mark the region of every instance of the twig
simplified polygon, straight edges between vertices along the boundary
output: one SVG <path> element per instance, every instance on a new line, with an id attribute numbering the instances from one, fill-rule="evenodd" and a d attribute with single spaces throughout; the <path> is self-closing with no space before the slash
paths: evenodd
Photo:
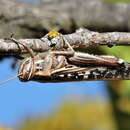
<path id="1" fill-rule="evenodd" d="M 73 48 L 82 48 L 82 47 L 86 48 L 91 46 L 95 47 L 104 45 L 112 47 L 110 46 L 130 46 L 130 33 L 120 32 L 102 33 L 95 32 L 80 28 L 79 30 L 78 30 L 74 33 L 66 35 L 59 36 L 54 38 L 50 41 L 45 37 L 44 37 L 40 39 L 20 39 L 20 41 L 30 47 L 33 51 L 38 52 L 42 52 L 46 51 L 50 49 L 49 44 L 50 46 L 50 42 L 55 42 L 57 43 L 55 47 L 55 49 L 59 50 L 65 48 L 67 48 L 67 46 L 64 42 L 63 38 L 65 38 Z M 21 51 L 17 45 L 18 44 L 11 42 L 13 41 L 9 41 L 2 39 L 0 39 L 0 54 L 5 55 L 15 55 L 20 53 Z M 23 49 L 22 53 L 25 53 L 25 50 Z"/>

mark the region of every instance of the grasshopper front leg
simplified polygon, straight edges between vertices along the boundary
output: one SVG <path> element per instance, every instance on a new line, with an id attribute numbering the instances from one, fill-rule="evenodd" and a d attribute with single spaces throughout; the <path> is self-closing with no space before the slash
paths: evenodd
<path id="1" fill-rule="evenodd" d="M 22 45 L 23 47 L 27 52 L 28 53 L 30 54 L 30 59 L 31 57 L 30 62 L 31 67 L 30 65 L 29 67 L 28 74 L 26 70 L 26 73 L 23 73 L 23 71 L 22 72 L 20 71 L 19 79 L 21 76 L 24 80 L 24 77 L 26 77 L 25 80 L 29 80 L 33 77 L 35 70 L 35 56 L 33 50 L 23 43 L 22 43 L 14 38 L 13 39 L 13 35 L 11 35 L 11 38 L 7 38 L 7 40 L 10 40 L 17 44 L 20 50 L 21 49 L 22 50 L 20 46 L 18 45 Z M 21 66 L 22 69 L 20 70 L 24 70 L 23 69 L 23 67 L 27 65 L 25 65 L 26 63 L 25 61 Z"/>

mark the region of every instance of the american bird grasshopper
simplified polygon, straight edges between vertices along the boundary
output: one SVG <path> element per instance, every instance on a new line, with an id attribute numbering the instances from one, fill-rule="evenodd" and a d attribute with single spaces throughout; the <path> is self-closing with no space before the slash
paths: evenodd
<path id="1" fill-rule="evenodd" d="M 24 59 L 21 63 L 19 67 L 18 74 L 18 78 L 22 81 L 28 81 L 33 80 L 31 81 L 48 82 L 56 82 L 73 81 L 92 80 L 100 80 L 98 79 L 105 80 L 111 80 L 115 79 L 111 71 L 112 71 L 113 68 L 117 68 L 117 75 L 116 79 L 120 79 L 120 77 L 118 74 L 124 67 L 124 60 L 118 58 L 114 56 L 107 56 L 103 55 L 99 56 L 100 55 L 94 55 L 86 53 L 78 52 L 74 51 L 72 47 L 71 47 L 66 39 L 63 39 L 66 45 L 67 43 L 69 50 L 61 51 L 50 51 L 38 54 L 39 55 L 34 55 L 34 54 L 31 48 L 30 48 L 24 44 L 13 38 L 9 38 L 19 46 L 23 46 L 26 51 L 30 54 L 30 57 Z"/>

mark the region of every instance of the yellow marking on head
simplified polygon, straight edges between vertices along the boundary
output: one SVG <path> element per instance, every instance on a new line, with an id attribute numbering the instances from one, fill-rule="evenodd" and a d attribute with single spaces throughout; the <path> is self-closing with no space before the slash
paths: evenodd
<path id="1" fill-rule="evenodd" d="M 56 37 L 60 35 L 60 33 L 55 30 L 51 30 L 50 32 L 49 30 L 48 36 L 51 37 Z"/>

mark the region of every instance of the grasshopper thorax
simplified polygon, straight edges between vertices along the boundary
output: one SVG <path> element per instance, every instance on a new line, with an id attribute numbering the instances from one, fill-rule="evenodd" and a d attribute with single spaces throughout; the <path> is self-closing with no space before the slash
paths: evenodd
<path id="1" fill-rule="evenodd" d="M 34 76 L 35 76 L 37 72 L 42 71 L 44 71 L 45 68 L 44 65 L 45 67 L 44 62 L 44 58 L 39 56 L 38 54 L 37 56 L 36 56 L 33 58 L 30 57 L 23 60 L 20 65 L 19 68 L 18 72 L 19 74 L 19 78 L 21 81 L 25 81 L 32 80 Z"/>

